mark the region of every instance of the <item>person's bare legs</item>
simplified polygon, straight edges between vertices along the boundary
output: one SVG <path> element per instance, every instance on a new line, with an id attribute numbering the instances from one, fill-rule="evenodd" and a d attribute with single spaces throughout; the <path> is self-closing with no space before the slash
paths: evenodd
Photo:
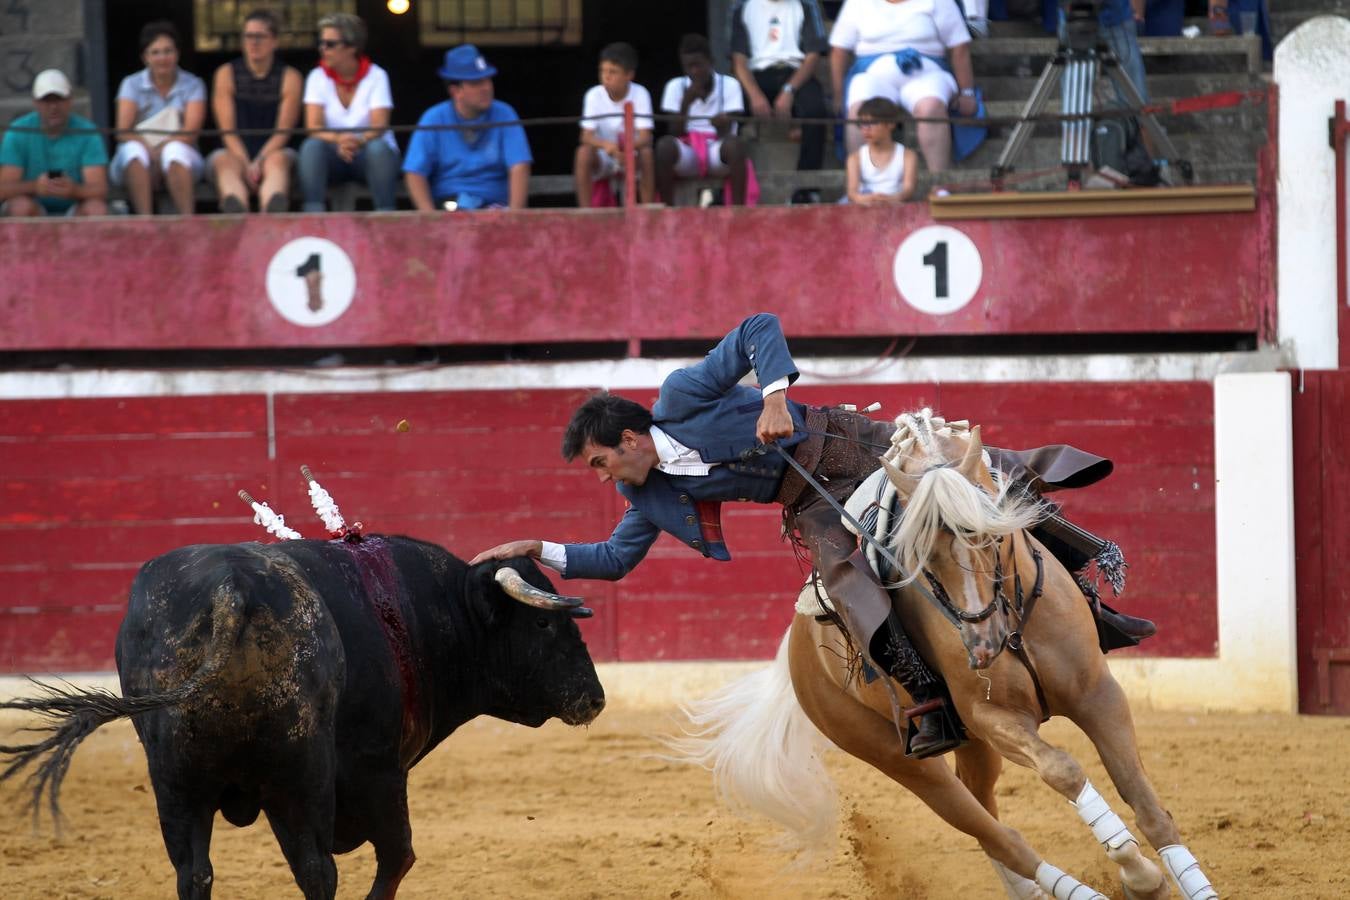
<path id="1" fill-rule="evenodd" d="M 4 214 L 8 217 L 32 217 L 45 215 L 45 211 L 39 202 L 31 196 L 14 196 L 7 201 L 4 208 Z"/>
<path id="2" fill-rule="evenodd" d="M 285 212 L 289 206 L 289 187 L 291 168 L 291 157 L 287 152 L 279 151 L 268 155 L 262 165 L 262 179 L 258 191 L 260 210 L 268 212 Z"/>
<path id="3" fill-rule="evenodd" d="M 660 201 L 669 206 L 674 206 L 674 186 L 676 178 L 675 170 L 679 157 L 679 141 L 671 135 L 665 135 L 657 140 L 655 151 L 656 188 Z"/>
<path id="4" fill-rule="evenodd" d="M 639 148 L 637 153 L 638 159 L 638 190 L 640 201 L 644 204 L 649 204 L 655 202 L 655 155 L 651 146 Z"/>
<path id="5" fill-rule="evenodd" d="M 721 160 L 729 169 L 728 177 L 731 188 L 731 205 L 745 206 L 748 177 L 748 163 L 746 149 L 742 141 L 734 136 L 724 137 L 720 151 Z"/>
<path id="6" fill-rule="evenodd" d="M 153 213 L 152 199 L 153 195 L 152 177 L 149 169 L 140 160 L 133 160 L 127 163 L 123 173 L 124 181 L 127 195 L 134 212 L 140 215 L 148 215 Z"/>
<path id="7" fill-rule="evenodd" d="M 79 203 L 74 214 L 78 216 L 101 216 L 108 215 L 108 208 L 106 202 L 102 199 L 88 199 Z"/>
<path id="8" fill-rule="evenodd" d="M 194 205 L 194 189 L 191 169 L 183 164 L 175 162 L 170 164 L 165 175 L 166 185 L 177 212 L 181 215 L 191 215 L 195 212 Z"/>
<path id="9" fill-rule="evenodd" d="M 851 122 L 845 126 L 845 144 L 848 155 L 856 152 L 861 145 L 861 133 L 859 127 Z M 847 111 L 847 119 L 856 121 L 861 102 L 850 105 Z"/>
<path id="10" fill-rule="evenodd" d="M 951 161 L 951 135 L 947 107 L 939 98 L 929 97 L 917 102 L 914 112 L 915 119 L 941 119 L 941 121 L 918 121 L 917 126 L 917 137 L 928 171 L 936 173 L 948 169 Z"/>
<path id="11" fill-rule="evenodd" d="M 212 163 L 221 209 L 225 211 L 227 198 L 234 198 L 246 212 L 248 208 L 248 190 L 245 180 L 246 164 L 233 154 L 221 151 L 213 156 Z"/>
<path id="12" fill-rule="evenodd" d="M 574 179 L 577 207 L 582 208 L 589 208 L 591 204 L 591 195 L 594 169 L 597 161 L 596 148 L 586 144 L 580 144 L 577 149 L 574 162 Z"/>

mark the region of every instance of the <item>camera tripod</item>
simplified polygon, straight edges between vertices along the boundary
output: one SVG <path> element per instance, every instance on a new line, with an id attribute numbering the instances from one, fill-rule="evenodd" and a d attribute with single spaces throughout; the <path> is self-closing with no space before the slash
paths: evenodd
<path id="1" fill-rule="evenodd" d="M 1075 28 L 1077 16 L 1071 15 L 1067 42 L 1063 37 L 1054 56 L 1046 65 L 991 173 L 992 180 L 997 184 L 1013 170 L 1015 161 L 1036 128 L 1037 120 L 1062 78 L 1065 84 L 1060 111 L 1067 117 L 1061 123 L 1061 163 L 1067 169 L 1070 188 L 1080 187 L 1083 170 L 1091 168 L 1091 150 L 1092 114 L 1098 71 L 1102 71 L 1128 102 L 1131 109 L 1139 109 L 1145 105 L 1142 96 L 1109 47 L 1097 41 L 1095 16 L 1090 20 L 1091 38 L 1083 41 L 1085 28 Z M 1178 159 L 1175 147 L 1152 113 L 1140 112 L 1136 115 L 1148 139 L 1151 150 L 1167 162 L 1176 164 L 1186 182 L 1191 182 L 1193 175 L 1189 161 Z"/>

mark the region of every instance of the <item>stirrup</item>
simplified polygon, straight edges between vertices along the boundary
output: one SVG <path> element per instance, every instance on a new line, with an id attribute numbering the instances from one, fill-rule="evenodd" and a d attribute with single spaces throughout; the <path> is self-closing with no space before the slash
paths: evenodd
<path id="1" fill-rule="evenodd" d="M 942 755 L 958 748 L 966 743 L 965 731 L 945 697 L 937 697 L 902 711 L 907 724 L 906 737 L 906 758 L 924 759 Z M 926 720 L 930 722 L 936 721 L 938 733 L 935 740 L 916 749 L 915 745 L 922 728 L 918 723 Z"/>

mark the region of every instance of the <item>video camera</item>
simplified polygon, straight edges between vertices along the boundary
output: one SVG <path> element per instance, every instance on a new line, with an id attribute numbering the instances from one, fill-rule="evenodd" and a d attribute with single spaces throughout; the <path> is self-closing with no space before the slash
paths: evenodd
<path id="1" fill-rule="evenodd" d="M 1094 50 L 1099 42 L 1099 15 L 1101 11 L 1101 0 L 1059 0 L 1063 24 L 1061 35 L 1061 45 L 1068 50 L 1083 52 Z"/>

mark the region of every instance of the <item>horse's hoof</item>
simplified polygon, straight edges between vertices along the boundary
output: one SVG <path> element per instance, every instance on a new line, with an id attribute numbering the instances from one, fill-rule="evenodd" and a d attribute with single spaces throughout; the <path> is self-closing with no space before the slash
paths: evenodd
<path id="1" fill-rule="evenodd" d="M 1122 881 L 1122 887 L 1126 900 L 1165 900 L 1170 894 L 1168 883 L 1165 877 L 1160 880 L 1158 887 L 1151 891 L 1140 892 L 1133 890 Z"/>

